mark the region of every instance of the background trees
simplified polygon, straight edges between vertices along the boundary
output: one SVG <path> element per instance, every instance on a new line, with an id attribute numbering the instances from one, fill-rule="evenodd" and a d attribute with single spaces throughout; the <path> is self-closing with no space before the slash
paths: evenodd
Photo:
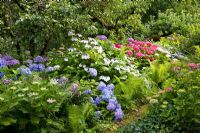
<path id="1" fill-rule="evenodd" d="M 95 0 L 56 0 L 58 1 L 48 0 L 41 1 L 39 0 L 14 0 L 10 1 L 4 1 L 0 2 L 0 29 L 0 39 L 1 53 L 10 52 L 15 53 L 23 60 L 23 51 L 28 50 L 31 52 L 31 56 L 38 55 L 38 54 L 43 55 L 50 49 L 59 47 L 60 44 L 64 44 L 68 42 L 69 38 L 67 34 L 71 29 L 86 36 L 95 36 L 98 34 L 104 34 L 111 37 L 120 39 L 128 37 L 132 37 L 143 40 L 148 39 L 158 40 L 161 37 L 170 35 L 174 33 L 182 35 L 180 41 L 184 45 L 180 46 L 182 50 L 187 49 L 194 45 L 199 45 L 199 40 L 198 38 L 200 34 L 199 27 L 200 20 L 199 9 L 199 1 L 195 0 L 172 0 L 168 1 L 160 0 L 150 0 L 146 1 L 140 0 L 136 1 L 124 0 L 111 0 L 107 1 Z"/>

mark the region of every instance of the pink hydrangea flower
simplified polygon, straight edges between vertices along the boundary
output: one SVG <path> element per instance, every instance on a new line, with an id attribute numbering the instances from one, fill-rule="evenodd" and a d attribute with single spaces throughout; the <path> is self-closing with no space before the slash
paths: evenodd
<path id="1" fill-rule="evenodd" d="M 123 46 L 121 44 L 114 44 L 114 47 L 119 49 Z"/>
<path id="2" fill-rule="evenodd" d="M 138 52 L 136 53 L 136 57 L 144 57 L 146 55 L 142 54 L 144 53 Z"/>
<path id="3" fill-rule="evenodd" d="M 133 48 L 135 51 L 139 51 L 140 50 L 139 46 L 134 45 Z"/>
<path id="4" fill-rule="evenodd" d="M 133 54 L 134 53 L 130 50 L 127 50 L 126 54 L 127 52 L 127 55 L 132 56 Z"/>

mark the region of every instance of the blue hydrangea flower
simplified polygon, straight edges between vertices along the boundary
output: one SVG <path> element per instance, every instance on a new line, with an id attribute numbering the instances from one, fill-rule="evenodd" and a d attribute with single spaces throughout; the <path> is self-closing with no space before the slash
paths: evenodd
<path id="1" fill-rule="evenodd" d="M 31 71 L 45 71 L 45 66 L 42 64 L 31 64 L 29 67 Z"/>
<path id="2" fill-rule="evenodd" d="M 96 97 L 95 101 L 93 102 L 97 105 L 101 103 L 100 102 L 102 101 L 102 98 L 100 97 Z"/>
<path id="3" fill-rule="evenodd" d="M 5 66 L 6 66 L 5 61 L 4 60 L 0 58 L 0 68 L 1 68 Z"/>
<path id="4" fill-rule="evenodd" d="M 0 72 L 0 80 L 4 75 L 4 73 Z"/>
<path id="5" fill-rule="evenodd" d="M 31 75 L 32 73 L 30 69 L 28 68 L 18 68 L 18 70 L 19 70 L 21 75 Z"/>
<path id="6" fill-rule="evenodd" d="M 101 111 L 97 110 L 99 111 L 96 111 L 94 112 L 96 116 L 101 116 L 101 114 L 102 116 Z"/>
<path id="7" fill-rule="evenodd" d="M 117 97 L 111 97 L 113 98 L 109 99 L 109 103 L 112 103 L 116 105 L 118 104 L 118 102 L 116 98 Z"/>
<path id="8" fill-rule="evenodd" d="M 106 90 L 106 84 L 104 82 L 100 82 L 98 86 L 98 90 L 102 92 L 105 88 Z"/>
<path id="9" fill-rule="evenodd" d="M 109 102 L 106 108 L 107 108 L 107 110 L 111 111 L 115 111 L 116 107 L 116 105 L 114 103 L 110 102 Z"/>
<path id="10" fill-rule="evenodd" d="M 115 119 L 116 121 L 120 121 L 123 117 L 123 111 L 120 109 L 116 109 L 115 114 Z"/>
<path id="11" fill-rule="evenodd" d="M 46 70 L 47 72 L 51 72 L 55 70 L 54 67 L 53 67 L 50 66 L 46 68 Z"/>
<path id="12" fill-rule="evenodd" d="M 109 90 L 105 89 L 102 91 L 102 99 L 106 101 L 109 101 L 110 97 L 111 98 L 113 94 L 114 93 Z"/>
<path id="13" fill-rule="evenodd" d="M 87 94 L 92 94 L 92 91 L 88 89 L 89 90 L 86 90 L 82 93 Z"/>
<path id="14" fill-rule="evenodd" d="M 94 68 L 89 68 L 90 75 L 93 77 L 96 77 L 97 75 L 97 70 Z"/>
<path id="15" fill-rule="evenodd" d="M 115 87 L 114 84 L 110 84 L 106 86 L 108 87 L 107 88 L 112 91 L 113 91 Z"/>

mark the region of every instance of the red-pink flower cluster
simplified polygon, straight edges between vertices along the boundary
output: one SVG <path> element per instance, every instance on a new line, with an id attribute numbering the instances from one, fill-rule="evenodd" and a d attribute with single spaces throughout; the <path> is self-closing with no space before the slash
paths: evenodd
<path id="1" fill-rule="evenodd" d="M 188 67 L 190 67 L 190 69 L 194 70 L 199 68 L 200 66 L 200 64 L 194 63 L 190 63 L 189 62 Z"/>
<path id="2" fill-rule="evenodd" d="M 152 42 L 147 42 L 135 40 L 131 38 L 128 39 L 129 43 L 128 45 L 127 43 L 127 47 L 131 48 L 134 52 L 136 57 L 139 58 L 147 57 L 145 58 L 147 58 L 151 55 L 155 54 L 156 51 L 158 47 L 157 45 L 150 43 Z"/>
<path id="3" fill-rule="evenodd" d="M 127 55 L 130 56 L 135 56 L 137 58 L 146 58 L 152 60 L 154 60 L 155 59 L 153 55 L 154 55 L 158 47 L 157 45 L 153 44 L 150 42 L 140 41 L 132 39 L 134 38 L 130 38 L 128 39 L 129 45 L 128 43 L 125 47 L 129 48 L 128 49 L 126 52 Z M 123 45 L 119 44 L 114 44 L 114 47 L 118 49 L 122 48 Z"/>

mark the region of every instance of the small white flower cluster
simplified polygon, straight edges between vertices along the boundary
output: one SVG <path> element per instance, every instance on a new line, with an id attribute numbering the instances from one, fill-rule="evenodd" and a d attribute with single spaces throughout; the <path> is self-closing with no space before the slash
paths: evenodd
<path id="1" fill-rule="evenodd" d="M 39 94 L 36 92 L 32 92 L 28 93 L 28 95 L 29 97 L 36 96 Z"/>
<path id="2" fill-rule="evenodd" d="M 56 102 L 56 100 L 52 98 L 48 98 L 47 101 L 47 102 L 51 104 L 52 103 Z"/>

